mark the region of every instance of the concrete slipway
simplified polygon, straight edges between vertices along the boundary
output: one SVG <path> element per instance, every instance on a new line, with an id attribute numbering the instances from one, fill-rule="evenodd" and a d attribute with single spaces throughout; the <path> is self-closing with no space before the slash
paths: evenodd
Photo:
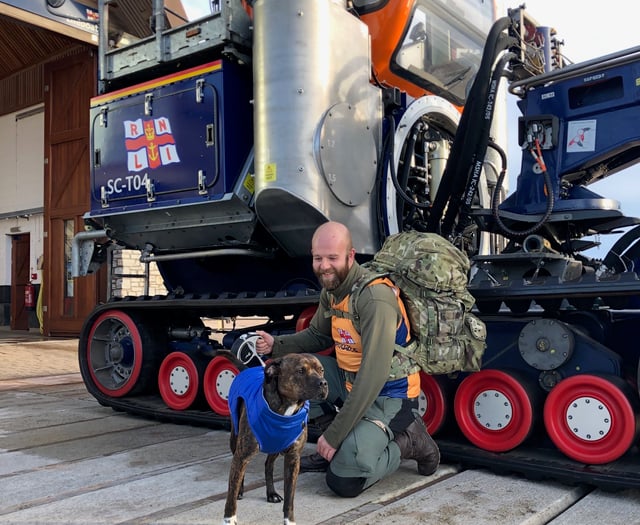
<path id="1" fill-rule="evenodd" d="M 45 340 L 37 336 L 16 337 L 14 333 L 3 331 L 0 335 L 0 524 L 221 524 L 230 458 L 227 432 L 189 426 L 161 423 L 119 413 L 99 405 L 85 390 L 77 370 L 76 341 Z M 461 470 L 455 465 L 442 464 L 436 474 L 427 478 L 416 475 L 414 462 L 405 462 L 397 473 L 352 500 L 335 497 L 326 486 L 322 474 L 308 473 L 300 474 L 296 496 L 297 524 L 377 524 L 381 523 L 451 525 L 553 524 L 592 525 L 640 524 L 640 489 L 614 493 L 548 482 L 536 482 L 510 476 L 499 476 L 483 470 Z M 266 503 L 262 471 L 264 455 L 253 460 L 247 473 L 245 497 L 239 503 L 238 517 L 243 524 L 282 523 L 281 505 Z M 281 461 L 275 466 L 281 492 Z"/>

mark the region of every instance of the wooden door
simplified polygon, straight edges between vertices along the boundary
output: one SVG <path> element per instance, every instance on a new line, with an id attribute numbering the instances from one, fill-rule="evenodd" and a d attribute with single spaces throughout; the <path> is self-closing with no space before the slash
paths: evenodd
<path id="1" fill-rule="evenodd" d="M 92 276 L 75 279 L 71 278 L 71 249 L 74 235 L 84 229 L 82 215 L 89 210 L 90 155 L 89 122 L 90 98 L 95 94 L 96 78 L 96 63 L 94 53 L 89 49 L 77 55 L 49 63 L 45 67 L 45 216 L 44 277 L 43 316 L 44 332 L 48 335 L 78 335 L 84 320 L 100 299 L 106 273 L 100 272 Z"/>
<path id="2" fill-rule="evenodd" d="M 29 317 L 28 312 L 25 307 L 25 286 L 29 283 L 30 271 L 29 265 L 30 255 L 30 236 L 27 232 L 26 234 L 15 235 L 11 237 L 11 289 L 10 324 L 11 330 L 29 330 Z"/>

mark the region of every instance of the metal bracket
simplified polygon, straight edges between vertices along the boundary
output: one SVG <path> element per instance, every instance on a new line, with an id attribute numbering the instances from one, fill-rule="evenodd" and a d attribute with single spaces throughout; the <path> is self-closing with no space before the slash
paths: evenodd
<path id="1" fill-rule="evenodd" d="M 149 202 L 153 202 L 156 200 L 155 191 L 155 186 L 151 179 L 146 179 L 146 193 L 147 201 Z"/>
<path id="2" fill-rule="evenodd" d="M 196 82 L 196 103 L 202 103 L 204 99 L 204 86 L 205 82 L 204 79 L 198 79 Z"/>
<path id="3" fill-rule="evenodd" d="M 207 192 L 206 181 L 206 175 L 204 171 L 205 170 L 198 170 L 198 191 L 199 195 L 205 195 L 209 192 Z"/>
<path id="4" fill-rule="evenodd" d="M 106 128 L 108 123 L 107 115 L 108 113 L 108 106 L 105 106 L 101 108 L 101 110 L 99 120 L 99 126 L 102 127 Z"/>
<path id="5" fill-rule="evenodd" d="M 146 116 L 150 116 L 152 113 L 152 107 L 153 93 L 147 93 L 146 95 L 145 93 L 144 106 L 144 112 Z"/>
<path id="6" fill-rule="evenodd" d="M 100 187 L 101 200 L 101 204 L 102 208 L 106 208 L 109 207 L 107 193 L 105 185 Z"/>

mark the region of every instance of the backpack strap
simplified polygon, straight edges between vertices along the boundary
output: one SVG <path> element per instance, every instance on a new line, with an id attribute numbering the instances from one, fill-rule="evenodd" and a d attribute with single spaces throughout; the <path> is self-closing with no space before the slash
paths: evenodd
<path id="1" fill-rule="evenodd" d="M 414 336 L 406 346 L 402 346 L 396 343 L 394 346 L 394 350 L 410 358 L 413 358 L 415 354 L 415 350 L 417 349 L 418 345 L 418 341 Z"/>
<path id="2" fill-rule="evenodd" d="M 369 273 L 361 276 L 353 285 L 350 294 L 348 311 L 341 311 L 330 307 L 324 314 L 325 318 L 329 318 L 333 316 L 351 320 L 358 333 L 361 333 L 360 328 L 360 317 L 356 305 L 361 291 L 377 280 L 390 277 L 390 272 L 383 273 Z M 413 336 L 408 344 L 405 347 L 394 343 L 394 356 L 392 360 L 390 372 L 390 378 L 396 379 L 405 377 L 420 370 L 420 365 L 416 363 L 414 356 L 415 352 L 419 345 L 419 341 Z"/>
<path id="3" fill-rule="evenodd" d="M 349 306 L 347 311 L 338 310 L 334 308 L 328 308 L 324 313 L 324 318 L 329 318 L 334 317 L 350 319 L 358 333 L 360 333 L 360 318 L 356 307 L 357 301 L 362 290 L 378 279 L 388 277 L 389 273 L 366 273 L 359 277 L 354 283 L 350 292 L 349 302 Z"/>

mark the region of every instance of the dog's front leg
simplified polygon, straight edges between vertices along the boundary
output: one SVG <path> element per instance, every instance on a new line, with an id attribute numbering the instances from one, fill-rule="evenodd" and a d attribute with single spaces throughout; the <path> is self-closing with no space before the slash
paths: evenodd
<path id="1" fill-rule="evenodd" d="M 274 465 L 277 458 L 279 454 L 269 454 L 265 461 L 265 471 L 266 491 L 267 501 L 273 503 L 277 503 L 283 501 L 282 497 L 276 492 L 274 484 Z"/>
<path id="2" fill-rule="evenodd" d="M 300 464 L 300 451 L 295 445 L 286 452 L 284 459 L 284 498 L 283 505 L 284 525 L 295 525 L 294 510 L 294 499 Z"/>

